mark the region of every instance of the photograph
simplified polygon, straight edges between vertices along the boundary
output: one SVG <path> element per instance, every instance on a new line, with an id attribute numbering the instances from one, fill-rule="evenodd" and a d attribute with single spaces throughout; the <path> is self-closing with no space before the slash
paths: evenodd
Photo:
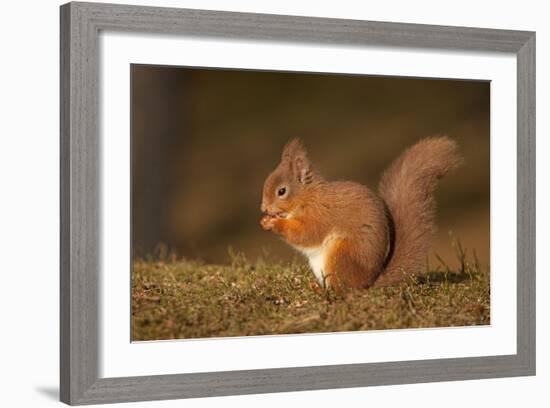
<path id="1" fill-rule="evenodd" d="M 145 341 L 389 330 L 491 325 L 490 216 L 490 141 L 491 81 L 365 75 L 338 73 L 273 71 L 131 64 L 131 342 Z"/>

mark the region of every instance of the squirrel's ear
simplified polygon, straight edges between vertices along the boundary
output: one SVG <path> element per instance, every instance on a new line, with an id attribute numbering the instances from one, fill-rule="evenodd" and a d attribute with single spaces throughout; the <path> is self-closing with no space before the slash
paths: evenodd
<path id="1" fill-rule="evenodd" d="M 307 152 L 301 140 L 296 138 L 288 142 L 283 149 L 282 161 L 289 163 L 293 173 L 301 184 L 310 184 L 313 178 L 311 165 L 307 156 Z"/>
<path id="2" fill-rule="evenodd" d="M 297 138 L 294 138 L 286 143 L 283 149 L 282 156 L 282 161 L 291 162 L 294 158 L 298 152 L 305 152 L 305 149 L 301 140 Z"/>
<path id="3" fill-rule="evenodd" d="M 313 179 L 313 175 L 310 163 L 306 155 L 300 156 L 294 158 L 293 166 L 295 175 L 296 175 L 299 182 L 303 184 L 307 184 L 311 183 Z"/>

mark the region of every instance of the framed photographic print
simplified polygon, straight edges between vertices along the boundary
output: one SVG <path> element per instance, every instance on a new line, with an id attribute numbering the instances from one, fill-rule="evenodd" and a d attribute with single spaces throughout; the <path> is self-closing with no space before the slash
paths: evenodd
<path id="1" fill-rule="evenodd" d="M 529 375 L 535 374 L 535 36 L 531 32 L 71 2 L 61 8 L 61 400 L 69 405 L 214 396 Z"/>

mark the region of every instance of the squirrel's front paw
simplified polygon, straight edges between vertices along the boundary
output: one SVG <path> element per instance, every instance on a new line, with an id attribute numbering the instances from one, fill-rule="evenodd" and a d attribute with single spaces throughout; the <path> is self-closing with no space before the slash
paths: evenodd
<path id="1" fill-rule="evenodd" d="M 276 217 L 268 215 L 264 215 L 260 221 L 260 223 L 263 229 L 265 230 L 269 230 L 273 229 Z"/>

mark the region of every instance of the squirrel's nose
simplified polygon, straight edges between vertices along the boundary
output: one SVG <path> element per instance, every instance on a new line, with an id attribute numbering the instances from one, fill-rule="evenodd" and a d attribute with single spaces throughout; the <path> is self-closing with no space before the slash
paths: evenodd
<path id="1" fill-rule="evenodd" d="M 267 207 L 265 203 L 263 201 L 261 204 L 261 211 L 262 213 L 266 213 L 267 211 Z"/>

